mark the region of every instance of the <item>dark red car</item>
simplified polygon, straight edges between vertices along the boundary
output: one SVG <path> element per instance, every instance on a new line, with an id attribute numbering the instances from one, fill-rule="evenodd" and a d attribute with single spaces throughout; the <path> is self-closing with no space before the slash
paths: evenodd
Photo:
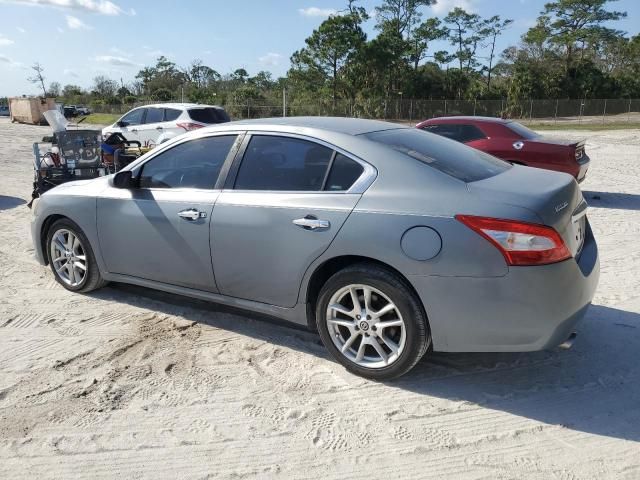
<path id="1" fill-rule="evenodd" d="M 590 160 L 585 151 L 585 141 L 564 140 L 550 137 L 544 137 L 515 121 L 489 117 L 460 117 L 433 118 L 420 123 L 415 127 L 458 141 L 512 163 L 564 172 L 572 175 L 580 182 L 584 180 Z"/>

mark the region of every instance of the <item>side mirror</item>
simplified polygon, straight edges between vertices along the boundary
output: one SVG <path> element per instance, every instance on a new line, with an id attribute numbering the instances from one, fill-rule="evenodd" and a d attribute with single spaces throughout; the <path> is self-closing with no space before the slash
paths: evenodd
<path id="1" fill-rule="evenodd" d="M 125 127 L 129 125 L 129 123 L 121 120 L 122 121 L 117 121 L 116 124 L 119 127 Z"/>
<path id="2" fill-rule="evenodd" d="M 126 189 L 130 189 L 135 187 L 135 183 L 131 171 L 124 170 L 126 171 L 121 171 L 116 173 L 111 179 L 111 183 L 113 187 L 117 188 Z"/>

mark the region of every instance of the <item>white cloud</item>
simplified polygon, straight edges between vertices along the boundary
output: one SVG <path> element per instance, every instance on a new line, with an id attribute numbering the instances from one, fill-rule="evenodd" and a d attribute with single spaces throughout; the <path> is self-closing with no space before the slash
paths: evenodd
<path id="1" fill-rule="evenodd" d="M 140 67 L 141 65 L 127 58 L 122 57 L 118 56 L 104 55 L 99 55 L 95 57 L 95 61 L 102 63 L 104 63 L 115 66 L 136 67 Z"/>
<path id="2" fill-rule="evenodd" d="M 20 33 L 25 34 L 26 32 L 26 30 L 24 28 L 20 27 L 16 27 L 17 29 Z"/>
<path id="3" fill-rule="evenodd" d="M 284 56 L 278 53 L 276 53 L 270 52 L 265 55 L 259 57 L 259 62 L 264 66 L 275 66 L 279 65 L 280 62 L 283 57 Z"/>
<path id="4" fill-rule="evenodd" d="M 69 29 L 80 30 L 88 30 L 92 29 L 92 27 L 84 23 L 83 21 L 76 17 L 70 15 L 66 15 L 66 19 L 67 25 Z"/>
<path id="5" fill-rule="evenodd" d="M 111 16 L 116 16 L 121 14 L 130 15 L 134 15 L 137 13 L 132 9 L 126 11 L 116 4 L 108 0 L 0 0 L 0 3 L 9 3 L 32 6 L 56 7 L 63 9 L 68 9 Z"/>
<path id="6" fill-rule="evenodd" d="M 75 78 L 79 78 L 79 76 L 77 72 L 75 70 L 71 69 L 65 69 L 64 68 L 63 73 L 65 76 L 69 76 Z"/>
<path id="7" fill-rule="evenodd" d="M 336 14 L 337 10 L 329 8 L 309 7 L 307 8 L 302 8 L 297 11 L 302 15 L 308 17 L 327 17 Z"/>
<path id="8" fill-rule="evenodd" d="M 476 0 L 438 0 L 435 4 L 431 6 L 434 12 L 438 15 L 445 15 L 455 8 L 458 7 L 463 9 L 469 12 L 476 12 Z"/>
<path id="9" fill-rule="evenodd" d="M 22 63 L 14 60 L 6 55 L 0 54 L 0 65 L 5 64 L 3 65 L 7 65 L 10 67 L 22 67 L 23 65 Z"/>
<path id="10" fill-rule="evenodd" d="M 59 26 L 57 27 L 56 28 L 59 34 L 60 33 L 64 33 L 64 30 L 60 27 Z"/>
<path id="11" fill-rule="evenodd" d="M 2 46 L 6 46 L 10 45 L 14 43 L 14 41 L 10 39 L 5 37 L 1 34 L 0 35 L 0 47 Z"/>

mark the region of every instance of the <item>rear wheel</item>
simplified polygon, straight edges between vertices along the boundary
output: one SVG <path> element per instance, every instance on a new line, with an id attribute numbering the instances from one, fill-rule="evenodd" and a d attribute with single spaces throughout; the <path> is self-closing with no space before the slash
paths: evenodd
<path id="1" fill-rule="evenodd" d="M 62 219 L 55 222 L 48 231 L 47 238 L 47 246 L 50 266 L 58 283 L 68 290 L 76 292 L 88 292 L 100 288 L 106 284 L 102 278 L 97 265 L 94 254 L 86 237 L 80 228 L 73 221 L 66 219 Z"/>
<path id="2" fill-rule="evenodd" d="M 336 360 L 352 372 L 364 377 L 379 380 L 385 380 L 399 377 L 411 369 L 425 353 L 430 343 L 428 323 L 422 307 L 412 291 L 398 275 L 377 265 L 359 264 L 345 269 L 333 275 L 322 288 L 316 311 L 317 326 L 324 344 Z"/>

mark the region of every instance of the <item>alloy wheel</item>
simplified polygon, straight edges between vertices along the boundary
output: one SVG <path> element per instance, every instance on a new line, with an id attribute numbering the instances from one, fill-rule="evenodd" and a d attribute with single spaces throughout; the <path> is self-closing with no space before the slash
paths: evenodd
<path id="1" fill-rule="evenodd" d="M 406 340 L 406 327 L 398 307 L 381 291 L 371 286 L 359 284 L 352 284 L 338 290 L 330 299 L 326 313 L 326 322 L 331 339 L 339 351 L 349 360 L 362 367 L 378 369 L 386 367 L 397 361 L 405 348 Z"/>
<path id="2" fill-rule="evenodd" d="M 83 282 L 87 274 L 87 256 L 81 241 L 75 233 L 67 229 L 60 229 L 55 232 L 51 238 L 50 251 L 50 256 L 53 267 L 60 279 L 66 284 L 72 287 L 77 287 Z"/>

